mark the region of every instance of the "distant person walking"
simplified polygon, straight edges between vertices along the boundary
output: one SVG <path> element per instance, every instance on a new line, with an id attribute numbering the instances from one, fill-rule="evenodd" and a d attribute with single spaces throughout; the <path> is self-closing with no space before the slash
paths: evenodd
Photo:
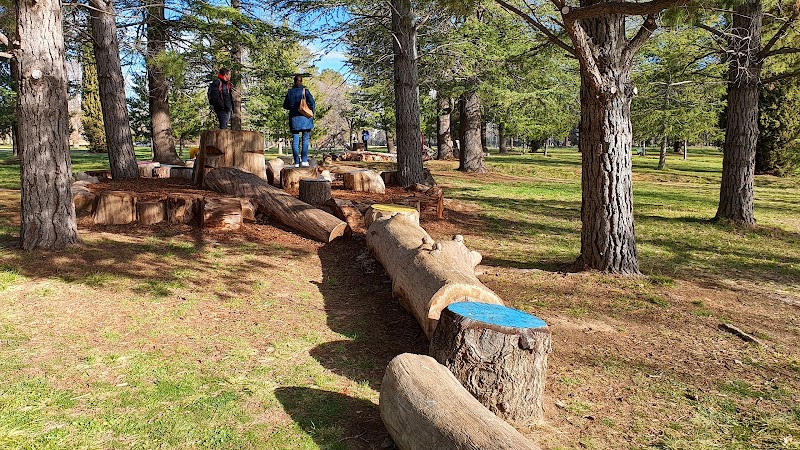
<path id="1" fill-rule="evenodd" d="M 364 145 L 364 152 L 368 151 L 368 142 L 370 135 L 369 131 L 367 130 L 363 130 L 362 133 L 362 141 Z"/>
<path id="2" fill-rule="evenodd" d="M 220 129 L 227 129 L 233 107 L 231 92 L 231 73 L 229 69 L 225 68 L 221 68 L 218 73 L 218 77 L 209 85 L 208 92 L 208 97 L 209 103 L 217 116 Z"/>
<path id="3" fill-rule="evenodd" d="M 294 162 L 294 167 L 305 167 L 309 166 L 308 157 L 309 136 L 314 124 L 313 119 L 313 114 L 315 111 L 315 102 L 310 92 L 304 87 L 302 75 L 295 75 L 293 87 L 287 93 L 283 104 L 283 108 L 289 110 L 289 127 L 293 136 L 292 147 Z M 299 153 L 300 141 L 302 135 L 302 152 Z M 301 109 L 301 103 L 305 103 L 307 110 Z"/>

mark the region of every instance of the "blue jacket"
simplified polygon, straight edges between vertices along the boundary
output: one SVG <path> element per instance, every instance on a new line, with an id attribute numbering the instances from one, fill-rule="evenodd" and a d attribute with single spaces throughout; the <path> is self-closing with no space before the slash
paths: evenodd
<path id="1" fill-rule="evenodd" d="M 313 118 L 307 118 L 298 112 L 299 106 L 303 93 L 303 89 L 305 89 L 306 104 L 315 112 L 316 108 L 314 99 L 310 92 L 304 86 L 291 88 L 287 93 L 283 104 L 283 108 L 289 110 L 289 123 L 290 131 L 309 131 L 313 129 Z"/>

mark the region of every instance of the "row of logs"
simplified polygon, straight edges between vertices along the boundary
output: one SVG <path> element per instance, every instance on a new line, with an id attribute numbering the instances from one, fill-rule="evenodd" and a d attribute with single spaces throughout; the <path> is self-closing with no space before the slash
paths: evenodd
<path id="1" fill-rule="evenodd" d="M 234 198 L 207 198 L 200 195 L 186 194 L 169 194 L 165 199 L 153 200 L 140 200 L 135 192 L 125 191 L 105 191 L 95 194 L 79 185 L 73 188 L 73 195 L 76 211 L 79 216 L 91 215 L 94 223 L 101 225 L 122 225 L 137 222 L 143 225 L 152 225 L 161 223 L 184 224 L 206 228 L 227 229 L 238 229 L 244 220 L 254 220 L 254 209 L 249 200 Z"/>
<path id="2" fill-rule="evenodd" d="M 474 268 L 481 260 L 480 254 L 467 248 L 460 235 L 446 241 L 435 241 L 420 225 L 416 210 L 404 211 L 393 205 L 373 205 L 371 210 L 384 211 L 372 219 L 367 232 L 367 245 L 391 277 L 393 293 L 416 319 L 430 340 L 430 356 L 402 354 L 391 362 L 383 379 L 379 406 L 382 419 L 399 449 L 460 448 L 537 449 L 502 418 L 526 426 L 543 419 L 542 403 L 548 354 L 551 350 L 550 330 L 543 321 L 521 311 L 505 307 L 501 299 L 477 279 Z"/>

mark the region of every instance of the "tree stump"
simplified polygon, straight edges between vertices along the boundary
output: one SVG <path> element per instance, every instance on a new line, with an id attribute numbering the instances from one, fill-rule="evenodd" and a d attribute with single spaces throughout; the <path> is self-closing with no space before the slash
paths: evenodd
<path id="1" fill-rule="evenodd" d="M 239 229 L 242 223 L 242 208 L 241 201 L 237 198 L 209 198 L 205 200 L 203 208 L 203 228 L 209 228 L 229 230 L 235 230 Z"/>
<path id="2" fill-rule="evenodd" d="M 76 216 L 81 217 L 90 215 L 94 213 L 97 196 L 86 187 L 78 184 L 79 182 L 74 183 L 72 188 L 73 200 L 75 208 Z"/>
<path id="3" fill-rule="evenodd" d="M 302 167 L 296 168 L 292 166 L 282 168 L 281 173 L 281 185 L 285 191 L 294 191 L 298 189 L 300 179 L 309 177 L 312 178 L 316 176 L 316 169 L 311 167 Z"/>
<path id="4" fill-rule="evenodd" d="M 253 131 L 222 129 L 216 129 L 203 132 L 200 139 L 200 148 L 195 163 L 195 184 L 202 186 L 205 175 L 204 167 L 234 167 L 247 172 L 253 173 L 260 178 L 266 179 L 265 164 L 263 153 L 263 138 L 260 133 Z"/>
<path id="5" fill-rule="evenodd" d="M 299 199 L 302 201 L 311 205 L 318 206 L 325 204 L 331 197 L 331 182 L 323 178 L 302 178 L 299 182 Z"/>
<path id="6" fill-rule="evenodd" d="M 202 215 L 202 197 L 195 195 L 186 195 L 174 194 L 167 197 L 167 213 L 168 219 L 170 224 L 185 224 L 196 225 L 200 223 Z"/>
<path id="7" fill-rule="evenodd" d="M 145 202 L 137 202 L 138 219 L 140 224 L 147 225 L 157 224 L 164 221 L 166 217 L 166 205 L 164 201 L 149 201 Z"/>
<path id="8" fill-rule="evenodd" d="M 347 222 L 351 229 L 366 228 L 363 215 L 353 204 L 351 201 L 342 199 L 330 198 L 326 204 L 326 206 L 330 207 L 334 215 L 340 219 Z"/>
<path id="9" fill-rule="evenodd" d="M 154 170 L 159 167 L 160 167 L 160 163 L 156 162 L 138 162 L 139 176 L 145 178 L 154 178 Z"/>
<path id="10" fill-rule="evenodd" d="M 255 217 L 256 207 L 251 199 L 245 198 L 239 198 L 242 210 L 242 221 L 255 222 L 256 218 Z"/>
<path id="11" fill-rule="evenodd" d="M 169 178 L 176 179 L 181 179 L 192 180 L 193 174 L 193 167 L 176 166 L 171 166 L 169 173 Z"/>
<path id="12" fill-rule="evenodd" d="M 103 225 L 116 224 L 129 224 L 135 222 L 136 218 L 136 206 L 137 200 L 133 192 L 123 191 L 105 191 L 100 194 L 93 217 L 94 223 Z"/>
<path id="13" fill-rule="evenodd" d="M 438 325 L 430 343 L 430 355 L 449 369 L 467 390 L 488 409 L 504 419 L 527 425 L 543 420 L 543 402 L 548 354 L 551 350 L 551 333 L 544 321 L 527 313 L 500 305 L 466 302 L 451 304 L 442 311 Z"/>
<path id="14" fill-rule="evenodd" d="M 428 356 L 405 353 L 397 356 L 388 365 L 381 384 L 379 406 L 381 418 L 396 446 L 402 450 L 421 450 L 436 449 L 459 450 L 488 449 L 497 450 L 538 450 L 538 448 L 510 425 L 492 413 L 464 389 L 451 372 Z"/>
<path id="15" fill-rule="evenodd" d="M 441 311 L 451 303 L 469 301 L 498 304 L 504 304 L 499 296 L 482 284 L 475 275 L 474 269 L 481 259 L 481 254 L 470 250 L 463 244 L 463 237 L 457 236 L 451 241 L 437 242 L 407 215 L 398 214 L 386 219 L 380 219 L 371 224 L 366 235 L 367 245 L 392 279 L 392 290 L 406 310 L 413 314 L 428 338 L 432 336 L 437 324 Z"/>
<path id="16" fill-rule="evenodd" d="M 408 216 L 415 225 L 419 226 L 419 213 L 418 209 L 403 205 L 389 204 L 372 204 L 367 210 L 364 216 L 364 223 L 366 228 L 369 229 L 370 225 L 380 218 L 387 218 L 397 214 L 402 214 Z"/>
<path id="17" fill-rule="evenodd" d="M 167 178 L 171 178 L 171 172 L 172 168 L 177 166 L 169 165 L 163 165 L 156 167 L 153 171 L 153 176 L 160 179 Z"/>
<path id="18" fill-rule="evenodd" d="M 384 182 L 385 186 L 397 186 L 396 178 L 397 170 L 388 170 L 380 172 L 380 175 Z"/>
<path id="19" fill-rule="evenodd" d="M 359 170 L 344 173 L 344 188 L 359 192 L 378 193 L 382 194 L 385 193 L 385 185 L 383 180 L 377 172 L 367 169 L 363 169 Z"/>
<path id="20" fill-rule="evenodd" d="M 284 167 L 285 163 L 282 159 L 278 158 L 274 158 L 266 163 L 266 170 L 267 182 L 271 185 L 277 187 L 281 187 L 281 171 Z"/>

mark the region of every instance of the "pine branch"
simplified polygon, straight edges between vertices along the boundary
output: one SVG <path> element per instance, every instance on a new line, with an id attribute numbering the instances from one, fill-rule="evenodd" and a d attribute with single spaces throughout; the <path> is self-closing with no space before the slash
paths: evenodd
<path id="1" fill-rule="evenodd" d="M 565 50 L 572 56 L 576 56 L 576 50 L 565 43 L 542 24 L 535 20 L 525 13 L 512 5 L 511 5 L 503 0 L 496 0 L 499 5 L 504 9 L 518 16 L 527 22 L 530 26 L 543 33 L 551 42 Z"/>
<path id="2" fill-rule="evenodd" d="M 609 15 L 645 16 L 646 15 L 656 14 L 670 7 L 677 6 L 685 6 L 690 0 L 651 0 L 653 1 L 639 3 L 629 2 L 615 2 L 617 1 L 597 3 L 589 6 L 573 8 L 565 5 L 561 10 L 562 14 L 566 20 L 579 20 Z"/>
<path id="3" fill-rule="evenodd" d="M 764 59 L 767 57 L 778 53 L 771 53 L 771 50 L 774 46 L 788 31 L 792 23 L 797 19 L 798 14 L 796 11 L 781 27 L 772 37 L 768 43 L 763 46 L 758 55 L 760 59 Z M 800 3 L 798 3 L 799 8 L 800 7 Z"/>

